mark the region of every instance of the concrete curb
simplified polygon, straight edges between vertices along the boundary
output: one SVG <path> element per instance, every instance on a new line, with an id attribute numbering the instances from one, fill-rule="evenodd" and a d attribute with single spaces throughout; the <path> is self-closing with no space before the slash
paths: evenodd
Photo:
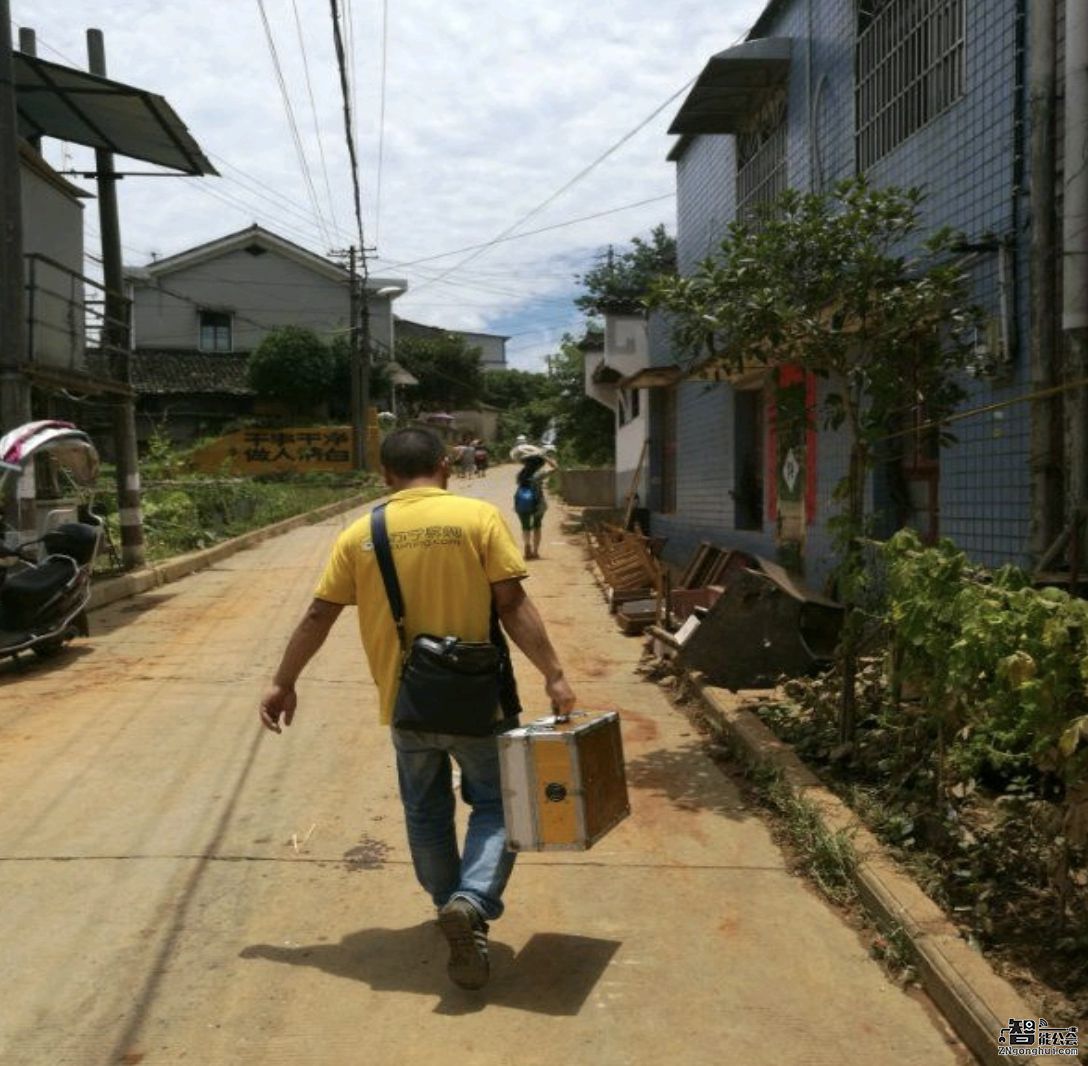
<path id="1" fill-rule="evenodd" d="M 730 742 L 744 761 L 778 771 L 786 785 L 817 812 L 827 831 L 848 833 L 858 859 L 853 878 L 862 902 L 876 922 L 886 929 L 901 929 L 909 941 L 918 972 L 927 991 L 957 1033 L 981 1063 L 996 1064 L 1010 1060 L 998 1054 L 998 1035 L 1011 1018 L 1037 1018 L 1036 1010 L 1028 1007 L 1014 988 L 994 971 L 985 958 L 970 947 L 944 913 L 911 878 L 899 870 L 875 836 L 862 824 L 850 808 L 819 781 L 792 750 L 752 713 L 744 708 L 745 695 L 714 687 L 697 676 L 692 678 L 714 728 Z M 1031 1056 L 1013 1059 L 1020 1062 L 1060 1061 Z"/>
<path id="2" fill-rule="evenodd" d="M 246 533 L 208 548 L 178 556 L 117 577 L 109 578 L 93 584 L 88 610 L 92 611 L 140 593 L 178 580 L 271 538 L 352 510 L 381 498 L 359 494 Z"/>

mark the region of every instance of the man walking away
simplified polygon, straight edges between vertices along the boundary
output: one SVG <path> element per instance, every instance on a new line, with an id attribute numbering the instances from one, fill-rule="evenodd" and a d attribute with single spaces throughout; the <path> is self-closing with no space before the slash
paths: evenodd
<path id="1" fill-rule="evenodd" d="M 387 532 L 403 599 L 403 615 L 408 645 L 420 634 L 453 635 L 463 641 L 488 642 L 493 603 L 504 630 L 544 677 L 546 698 L 558 714 L 569 715 L 576 702 L 537 610 L 521 586 L 527 570 L 498 510 L 491 504 L 446 492 L 451 465 L 442 442 L 428 430 L 409 428 L 391 433 L 381 445 L 382 472 L 393 492 L 385 512 Z M 409 844 L 417 878 L 438 908 L 439 924 L 450 946 L 449 975 L 459 987 L 482 988 L 489 976 L 487 925 L 503 913 L 502 896 L 516 857 L 506 847 L 496 738 L 393 728 L 392 737 Z M 381 723 L 391 725 L 400 681 L 401 645 L 372 540 L 370 515 L 365 515 L 339 537 L 310 607 L 294 632 L 259 710 L 263 726 L 276 733 L 293 722 L 297 705 L 295 684 L 303 669 L 321 646 L 344 606 L 355 605 L 364 649 L 379 692 Z M 461 768 L 461 794 L 471 809 L 463 852 L 459 852 L 455 829 L 451 758 Z M 440 721 L 447 708 L 435 708 Z"/>

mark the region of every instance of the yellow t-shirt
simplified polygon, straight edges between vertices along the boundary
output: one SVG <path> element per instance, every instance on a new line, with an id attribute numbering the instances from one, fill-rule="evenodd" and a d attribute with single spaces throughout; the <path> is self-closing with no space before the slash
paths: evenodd
<path id="1" fill-rule="evenodd" d="M 425 632 L 439 637 L 451 635 L 467 641 L 486 641 L 490 635 L 491 583 L 527 577 L 525 564 L 498 509 L 489 503 L 452 494 L 437 487 L 401 490 L 391 497 L 386 513 L 386 522 L 404 605 L 408 641 Z M 353 523 L 338 539 L 315 594 L 318 599 L 345 605 L 357 604 L 360 635 L 380 696 L 381 723 L 390 724 L 399 680 L 401 653 L 393 618 L 370 537 L 370 514 Z"/>

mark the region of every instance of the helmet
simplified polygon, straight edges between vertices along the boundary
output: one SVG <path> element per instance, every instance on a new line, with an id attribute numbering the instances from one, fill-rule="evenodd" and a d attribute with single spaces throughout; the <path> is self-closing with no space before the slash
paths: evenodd
<path id="1" fill-rule="evenodd" d="M 523 434 L 519 434 L 516 438 L 516 443 L 521 444 L 527 443 L 527 436 Z"/>

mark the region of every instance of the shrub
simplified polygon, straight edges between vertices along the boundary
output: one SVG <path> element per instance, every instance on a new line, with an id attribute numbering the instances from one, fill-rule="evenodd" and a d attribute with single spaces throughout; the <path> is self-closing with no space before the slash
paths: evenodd
<path id="1" fill-rule="evenodd" d="M 302 412 L 319 402 L 327 400 L 332 386 L 335 366 L 333 354 L 314 332 L 300 327 L 290 326 L 278 329 L 267 335 L 249 357 L 247 368 L 248 382 L 260 397 L 287 404 L 293 412 Z"/>

